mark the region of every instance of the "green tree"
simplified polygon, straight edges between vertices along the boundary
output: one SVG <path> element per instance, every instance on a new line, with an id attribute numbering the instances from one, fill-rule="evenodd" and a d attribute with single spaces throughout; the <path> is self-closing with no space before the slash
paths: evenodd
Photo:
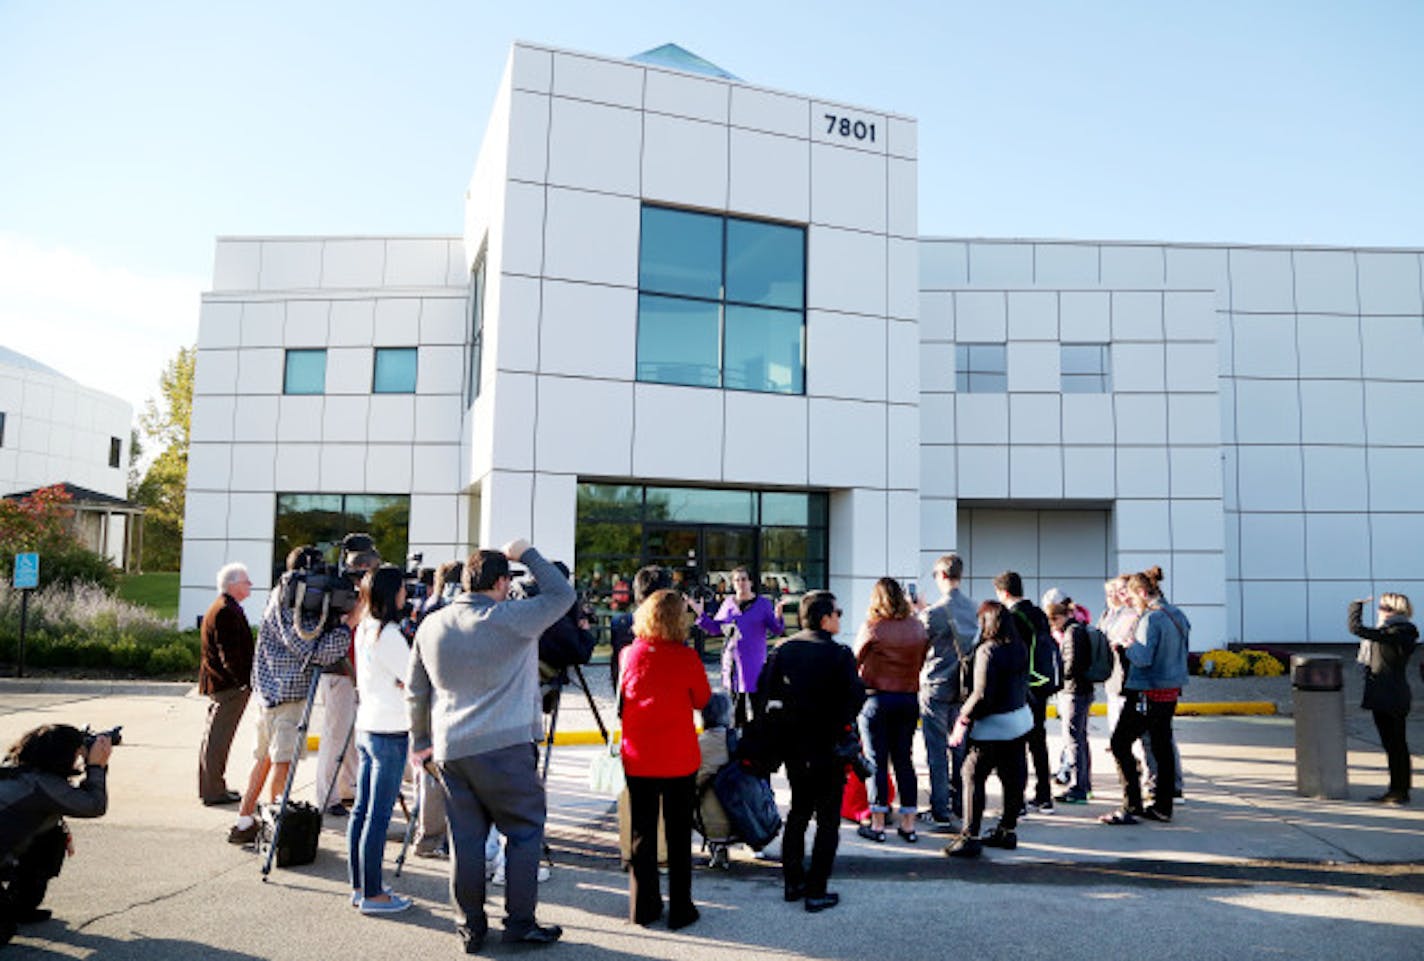
<path id="1" fill-rule="evenodd" d="M 139 424 L 152 446 L 162 448 L 135 489 L 133 500 L 148 507 L 144 522 L 143 566 L 151 570 L 177 570 L 180 566 L 196 348 L 185 347 L 167 364 L 160 378 L 160 396 L 147 402 Z"/>

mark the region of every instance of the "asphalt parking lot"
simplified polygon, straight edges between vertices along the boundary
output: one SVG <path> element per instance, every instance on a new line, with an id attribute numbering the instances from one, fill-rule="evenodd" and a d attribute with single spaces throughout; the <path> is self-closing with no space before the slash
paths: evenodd
<path id="1" fill-rule="evenodd" d="M 737 849 L 729 872 L 696 871 L 693 888 L 704 920 L 681 932 L 627 925 L 626 881 L 616 856 L 616 819 L 610 802 L 586 791 L 586 770 L 592 746 L 556 746 L 550 778 L 550 837 L 556 868 L 541 892 L 540 919 L 564 925 L 566 939 L 547 953 L 563 958 L 921 958 L 968 950 L 989 958 L 1049 951 L 1062 958 L 1097 957 L 1129 936 L 1136 947 L 1167 957 L 1418 958 L 1424 906 L 1424 806 L 1385 809 L 1362 800 L 1384 786 L 1384 762 L 1367 715 L 1348 714 L 1351 800 L 1320 801 L 1296 797 L 1290 716 L 1181 718 L 1177 724 L 1187 776 L 1186 801 L 1173 824 L 1107 829 L 1094 818 L 1111 807 L 1115 786 L 1100 719 L 1093 730 L 1097 799 L 1089 805 L 1025 821 L 1019 849 L 967 864 L 942 857 L 941 840 L 923 833 L 919 844 L 872 844 L 844 827 L 834 887 L 844 897 L 841 908 L 813 916 L 781 901 L 777 867 Z M 444 862 L 411 859 L 400 879 L 391 879 L 392 842 L 385 879 L 417 901 L 414 910 L 393 918 L 361 918 L 347 903 L 343 836 L 336 825 L 324 832 L 316 863 L 261 879 L 255 854 L 224 843 L 232 810 L 202 808 L 195 799 L 195 756 L 206 702 L 187 689 L 51 683 L 46 689 L 0 680 L 0 743 L 45 720 L 125 726 L 125 742 L 113 759 L 110 812 L 102 820 L 74 823 L 78 851 L 50 891 L 55 920 L 23 929 L 5 955 L 20 958 L 393 958 L 459 956 L 447 900 Z M 239 732 L 229 780 L 243 779 L 251 746 L 250 718 Z M 310 792 L 312 762 L 299 767 L 298 793 Z M 487 950 L 495 957 L 534 954 L 495 943 Z M 580 729 L 580 711 L 570 701 L 563 729 Z M 1424 724 L 1413 722 L 1412 745 L 1424 745 Z M 498 889 L 492 889 L 491 919 L 500 917 Z"/>

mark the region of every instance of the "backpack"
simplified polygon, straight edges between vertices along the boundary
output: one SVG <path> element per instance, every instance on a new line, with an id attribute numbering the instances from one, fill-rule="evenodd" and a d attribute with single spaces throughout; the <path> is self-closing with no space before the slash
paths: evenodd
<path id="1" fill-rule="evenodd" d="M 1029 671 L 1029 687 L 1037 696 L 1045 697 L 1063 689 L 1063 664 L 1061 650 L 1048 629 L 1041 630 L 1023 609 L 1032 606 L 1029 601 L 1013 609 L 1013 613 L 1019 620 L 1022 628 L 1027 634 L 1026 642 L 1030 652 Z M 1046 629 L 1046 619 L 1039 611 L 1039 615 Z"/>
<path id="2" fill-rule="evenodd" d="M 1089 640 L 1089 663 L 1083 674 L 1084 680 L 1094 683 L 1105 682 L 1111 675 L 1114 667 L 1115 659 L 1111 646 L 1104 632 L 1094 625 L 1083 625 Z"/>
<path id="3" fill-rule="evenodd" d="M 780 831 L 783 823 L 769 781 L 759 777 L 743 764 L 734 762 L 726 765 L 717 772 L 712 783 L 713 792 L 721 803 L 737 837 L 755 849 L 760 849 L 774 839 Z"/>

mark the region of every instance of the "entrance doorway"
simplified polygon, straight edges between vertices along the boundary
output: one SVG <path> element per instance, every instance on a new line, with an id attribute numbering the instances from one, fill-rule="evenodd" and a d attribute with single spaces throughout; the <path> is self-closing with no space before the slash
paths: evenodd
<path id="1" fill-rule="evenodd" d="M 670 568 L 680 590 L 705 590 L 709 603 L 719 602 L 731 590 L 730 573 L 734 567 L 747 566 L 759 592 L 786 602 L 797 598 L 807 590 L 826 587 L 828 496 L 822 492 L 791 492 L 658 486 L 582 482 L 578 489 L 575 576 L 578 587 L 594 605 L 620 611 L 629 604 L 628 589 L 636 569 L 651 563 Z"/>

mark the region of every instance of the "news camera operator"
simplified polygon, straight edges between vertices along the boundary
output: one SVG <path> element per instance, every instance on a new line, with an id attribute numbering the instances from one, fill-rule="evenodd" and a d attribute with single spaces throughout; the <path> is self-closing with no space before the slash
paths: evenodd
<path id="1" fill-rule="evenodd" d="M 261 789 L 271 773 L 270 800 L 275 801 L 291 767 L 303 749 L 298 731 L 314 671 L 342 660 L 351 646 L 353 631 L 361 616 L 353 598 L 336 596 L 345 593 L 339 580 L 325 574 L 321 553 L 310 545 L 292 549 L 286 560 L 286 572 L 269 595 L 260 626 L 254 661 L 252 690 L 258 695 L 259 707 L 255 761 L 234 827 L 229 831 L 228 843 L 243 844 L 254 842 L 260 830 L 255 815 Z M 321 580 L 326 597 L 320 610 L 313 612 L 292 596 Z"/>
<path id="2" fill-rule="evenodd" d="M 577 599 L 559 619 L 542 633 L 539 640 L 539 665 L 543 713 L 550 713 L 563 685 L 569 682 L 568 667 L 587 663 L 596 645 L 596 637 L 591 633 L 589 611 Z M 531 574 L 514 583 L 510 593 L 510 598 L 523 599 L 538 597 L 540 590 L 537 581 Z M 569 568 L 561 561 L 555 560 L 551 564 L 567 581 L 570 577 Z"/>
<path id="3" fill-rule="evenodd" d="M 106 772 L 113 741 L 107 733 L 88 738 L 84 732 L 68 725 L 42 725 L 21 736 L 10 748 L 0 765 L 0 946 L 13 937 L 17 925 L 47 920 L 52 912 L 40 908 L 49 880 L 59 875 L 66 855 L 75 850 L 64 817 L 98 818 L 107 810 Z M 84 779 L 76 787 L 70 779 L 82 774 Z"/>

